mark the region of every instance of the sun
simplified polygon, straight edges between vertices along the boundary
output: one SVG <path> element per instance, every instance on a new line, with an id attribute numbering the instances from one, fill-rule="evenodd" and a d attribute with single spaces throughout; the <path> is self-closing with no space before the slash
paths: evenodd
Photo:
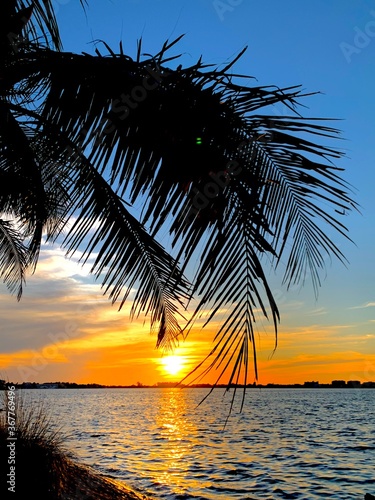
<path id="1" fill-rule="evenodd" d="M 182 357 L 174 355 L 170 356 L 165 356 L 161 361 L 166 372 L 167 372 L 171 375 L 175 375 L 179 373 L 182 369 L 184 364 L 183 359 Z"/>

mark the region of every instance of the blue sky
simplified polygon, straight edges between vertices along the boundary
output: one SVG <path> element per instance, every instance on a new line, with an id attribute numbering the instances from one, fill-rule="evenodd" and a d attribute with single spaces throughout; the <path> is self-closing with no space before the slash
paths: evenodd
<path id="1" fill-rule="evenodd" d="M 65 50 L 92 53 L 97 40 L 105 40 L 115 52 L 121 39 L 126 53 L 135 57 L 137 40 L 142 36 L 144 53 L 154 54 L 158 51 L 166 39 L 173 39 L 181 34 L 185 35 L 173 52 L 182 54 L 181 64 L 191 65 L 202 55 L 205 63 L 224 65 L 247 45 L 248 50 L 234 67 L 235 72 L 257 77 L 256 84 L 284 86 L 301 84 L 307 92 L 323 92 L 300 102 L 309 107 L 299 109 L 303 116 L 337 118 L 342 120 L 333 125 L 342 130 L 342 139 L 332 144 L 345 150 L 347 156 L 336 164 L 345 169 L 344 178 L 353 186 L 354 198 L 360 206 L 361 214 L 354 212 L 344 218 L 354 244 L 342 238 L 335 239 L 349 261 L 347 268 L 335 260 L 327 265 L 327 276 L 316 300 L 310 283 L 287 292 L 281 285 L 282 274 L 269 270 L 270 281 L 279 303 L 281 314 L 280 347 L 270 361 L 271 332 L 260 336 L 260 347 L 264 349 L 262 369 L 269 379 L 291 381 L 298 378 L 297 370 L 287 378 L 288 368 L 310 366 L 303 373 L 305 377 L 338 378 L 375 378 L 375 236 L 374 155 L 375 133 L 375 100 L 373 94 L 375 86 L 375 3 L 368 0 L 316 0 L 308 2 L 271 0 L 260 2 L 246 0 L 92 0 L 84 14 L 77 0 L 56 0 L 55 4 Z M 17 376 L 16 364 L 9 361 L 9 355 L 26 359 L 28 349 L 41 349 L 48 344 L 42 331 L 54 331 L 68 320 L 62 318 L 60 326 L 55 325 L 61 312 L 63 318 L 74 316 L 75 302 L 60 302 L 63 297 L 83 297 L 86 292 L 80 285 L 85 281 L 84 272 L 63 260 L 62 254 L 49 252 L 42 256 L 40 274 L 30 279 L 30 284 L 20 304 L 3 289 L 3 325 L 1 329 L 6 338 L 2 369 L 12 378 Z M 84 380 L 101 382 L 106 358 L 93 352 L 92 356 L 80 354 L 61 350 L 64 360 L 48 363 L 36 378 L 70 380 L 80 377 Z M 117 324 L 125 318 L 114 317 L 109 305 L 100 299 L 100 321 L 82 324 L 78 339 L 88 341 L 93 332 L 108 332 L 108 318 Z M 54 305 L 44 299 L 39 287 L 58 297 Z M 30 301 L 34 315 L 38 314 L 39 321 L 30 321 Z M 117 367 L 108 364 L 107 368 L 118 378 Z M 19 335 L 23 325 L 27 325 L 27 334 Z M 155 374 L 145 378 L 145 382 L 155 381 Z M 150 350 L 155 339 L 146 338 Z M 97 285 L 92 285 L 95 295 L 99 293 Z M 282 109 L 276 109 L 275 114 L 284 113 Z M 105 52 L 105 48 L 99 43 L 97 47 Z M 9 338 L 6 331 L 15 331 Z M 127 339 L 121 336 L 122 346 Z"/>

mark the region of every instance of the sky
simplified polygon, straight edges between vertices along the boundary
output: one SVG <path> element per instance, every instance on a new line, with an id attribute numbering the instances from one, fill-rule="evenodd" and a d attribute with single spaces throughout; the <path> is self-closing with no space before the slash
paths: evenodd
<path id="1" fill-rule="evenodd" d="M 267 275 L 281 313 L 277 348 L 275 352 L 273 327 L 264 320 L 256 324 L 257 338 L 259 383 L 301 383 L 312 380 L 326 383 L 336 379 L 368 381 L 375 380 L 375 202 L 374 190 L 375 98 L 375 2 L 367 0 L 317 0 L 306 2 L 295 0 L 265 0 L 261 2 L 244 0 L 91 0 L 85 15 L 76 0 L 56 0 L 55 5 L 65 51 L 93 53 L 95 46 L 105 50 L 98 40 L 104 40 L 116 51 L 121 39 L 126 53 L 135 57 L 137 41 L 141 36 L 144 53 L 155 54 L 166 40 L 185 34 L 174 53 L 182 53 L 181 64 L 192 65 L 202 54 L 203 62 L 220 65 L 227 63 L 247 45 L 247 51 L 234 67 L 236 72 L 256 77 L 256 84 L 286 86 L 301 84 L 308 92 L 322 92 L 304 100 L 303 116 L 341 119 L 333 124 L 343 132 L 334 146 L 342 148 L 347 155 L 335 164 L 345 169 L 344 177 L 352 186 L 354 198 L 361 210 L 344 216 L 352 242 L 339 237 L 335 240 L 349 261 L 346 267 L 337 261 L 327 261 L 327 271 L 317 298 L 309 281 L 288 291 L 282 284 L 282 273 L 269 267 Z M 194 329 L 176 350 L 172 359 L 155 348 L 155 339 L 143 317 L 130 322 L 131 297 L 120 313 L 103 294 L 99 285 L 89 275 L 89 263 L 82 267 L 74 260 L 67 260 L 59 247 L 44 245 L 36 272 L 28 277 L 25 291 L 20 303 L 1 284 L 0 317 L 0 378 L 15 381 L 62 381 L 124 385 L 178 381 L 210 351 L 216 325 Z M 203 381 L 213 383 L 217 374 L 211 373 Z M 285 113 L 276 109 L 275 114 Z"/>

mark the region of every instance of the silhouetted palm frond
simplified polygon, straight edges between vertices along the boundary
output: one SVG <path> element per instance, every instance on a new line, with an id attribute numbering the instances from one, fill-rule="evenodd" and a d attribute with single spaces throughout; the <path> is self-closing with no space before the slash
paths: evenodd
<path id="1" fill-rule="evenodd" d="M 22 0 L 2 0 L 0 8 L 0 53 L 3 57 L 4 52 L 12 53 L 16 53 L 21 50 L 31 42 L 36 42 L 60 50 L 62 47 L 58 26 L 54 10 L 53 0 L 30 0 L 26 2 Z M 84 9 L 87 4 L 87 0 L 80 0 L 80 4 Z"/>
<path id="2" fill-rule="evenodd" d="M 82 259 L 87 260 L 94 252 L 95 258 L 91 271 L 101 280 L 113 303 L 122 295 L 119 307 L 121 309 L 133 288 L 137 289 L 133 301 L 131 315 L 150 314 L 151 326 L 158 326 L 158 345 L 163 345 L 168 348 L 173 346 L 182 331 L 177 318 L 179 314 L 178 305 L 182 305 L 188 294 L 189 284 L 180 271 L 177 263 L 154 238 L 150 236 L 138 220 L 128 211 L 124 202 L 84 156 L 76 154 L 71 165 L 75 172 L 71 189 L 71 206 L 72 214 L 78 214 L 77 219 L 69 232 L 63 245 L 71 255 L 78 249 L 85 248 Z"/>
<path id="3" fill-rule="evenodd" d="M 332 161 L 340 158 L 343 154 L 325 143 L 338 136 L 337 130 L 316 119 L 304 119 L 297 111 L 301 99 L 308 95 L 298 86 L 284 88 L 250 85 L 249 77 L 232 74 L 233 66 L 243 52 L 223 69 L 199 61 L 190 67 L 169 67 L 177 57 L 170 52 L 181 37 L 166 43 L 155 56 L 143 55 L 140 41 L 135 59 L 125 55 L 121 47 L 118 54 L 103 42 L 107 56 L 96 49 L 96 55 L 67 53 L 51 49 L 61 47 L 50 2 L 33 1 L 35 18 L 20 31 L 37 30 L 53 41 L 51 47 L 31 35 L 14 51 L 3 42 L 0 89 L 0 174 L 9 184 L 9 190 L 0 191 L 1 211 L 14 214 L 22 223 L 29 254 L 35 263 L 43 233 L 55 241 L 71 216 L 75 220 L 63 243 L 69 255 L 82 249 L 84 261 L 93 258 L 92 270 L 114 303 L 118 299 L 122 308 L 132 289 L 136 289 L 131 315 L 150 314 L 152 325 L 158 327 L 158 344 L 172 345 L 207 310 L 206 324 L 217 318 L 218 312 L 227 311 L 208 359 L 210 369 L 218 369 L 218 380 L 228 372 L 229 384 L 248 383 L 248 361 L 252 355 L 257 377 L 254 323 L 258 312 L 273 321 L 276 333 L 279 312 L 266 278 L 263 263 L 286 264 L 284 279 L 288 285 L 303 281 L 308 274 L 317 290 L 327 254 L 345 260 L 331 233 L 347 236 L 346 228 L 337 217 L 338 209 L 348 211 L 355 208 L 346 185 Z M 198 304 L 185 330 L 179 324 L 178 318 L 189 297 L 197 299 Z M 198 266 L 191 288 L 184 274 L 195 260 Z M 281 105 L 289 116 L 273 116 L 268 109 Z M 167 245 L 161 234 L 171 238 Z M 17 8 L 28 8 L 21 1 Z M 142 205 L 141 213 L 133 208 Z"/>
<path id="4" fill-rule="evenodd" d="M 52 147 L 48 144 L 35 127 L 35 122 L 25 120 L 27 110 L 0 102 L 0 132 L 2 140 L 0 147 L 0 163 L 2 182 L 0 189 L 0 211 L 16 218 L 28 247 L 29 263 L 35 266 L 38 259 L 41 242 L 44 234 L 49 238 L 59 234 L 65 223 L 66 209 L 68 202 L 68 196 L 64 185 L 66 181 L 63 168 L 51 158 Z M 21 116 L 23 120 L 17 120 Z"/>
<path id="5" fill-rule="evenodd" d="M 12 293 L 16 293 L 18 301 L 21 297 L 25 280 L 25 274 L 28 264 L 28 254 L 27 249 L 23 244 L 23 238 L 14 226 L 11 221 L 0 219 L 0 276 L 2 280 L 7 286 Z"/>
<path id="6" fill-rule="evenodd" d="M 130 315 L 150 314 L 152 326 L 158 329 L 158 344 L 167 348 L 173 346 L 182 331 L 176 318 L 180 315 L 177 305 L 187 298 L 189 283 L 182 275 L 175 260 L 145 230 L 140 223 L 127 209 L 126 204 L 97 171 L 83 153 L 80 147 L 71 142 L 55 127 L 46 124 L 42 117 L 34 112 L 18 106 L 9 106 L 13 113 L 27 117 L 31 132 L 24 134 L 25 149 L 33 160 L 31 166 L 24 167 L 24 154 L 16 155 L 8 163 L 4 157 L 2 171 L 7 187 L 0 198 L 3 213 L 12 210 L 20 222 L 25 221 L 24 237 L 29 239 L 29 256 L 36 258 L 43 234 L 45 239 L 55 241 L 60 235 L 70 217 L 76 217 L 71 229 L 66 228 L 66 237 L 62 245 L 72 256 L 76 250 L 83 250 L 81 261 L 85 262 L 91 255 L 95 255 L 92 271 L 102 283 L 113 302 L 121 297 L 120 310 L 135 285 L 137 289 Z M 14 176 L 14 190 L 16 197 L 9 199 L 11 192 L 10 175 Z M 36 180 L 26 178 L 29 173 L 34 171 Z M 26 127 L 24 119 L 22 126 L 17 123 L 21 129 Z M 43 213 L 38 213 L 39 206 L 44 209 Z M 5 150 L 9 157 L 10 148 Z M 11 135 L 7 142 L 11 144 Z M 28 200 L 25 207 L 24 199 Z"/>

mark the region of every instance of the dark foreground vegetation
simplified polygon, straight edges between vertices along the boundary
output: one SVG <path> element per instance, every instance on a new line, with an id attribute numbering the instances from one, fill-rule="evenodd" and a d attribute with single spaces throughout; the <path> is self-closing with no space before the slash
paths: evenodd
<path id="1" fill-rule="evenodd" d="M 78 464 L 71 453 L 66 449 L 63 443 L 66 436 L 56 426 L 48 416 L 48 413 L 43 405 L 27 405 L 24 400 L 15 403 L 15 412 L 8 410 L 11 406 L 5 392 L 0 413 L 0 458 L 1 482 L 0 499 L 26 500 L 33 498 L 40 500 L 138 500 L 150 498 L 133 491 L 121 483 L 101 475 L 86 466 Z M 14 436 L 11 430 L 13 413 L 15 413 L 15 422 L 16 432 Z"/>

